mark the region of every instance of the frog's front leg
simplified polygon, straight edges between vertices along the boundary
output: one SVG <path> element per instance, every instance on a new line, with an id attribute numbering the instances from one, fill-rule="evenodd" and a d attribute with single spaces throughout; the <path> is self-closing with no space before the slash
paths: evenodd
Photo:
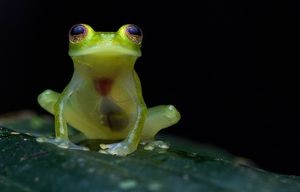
<path id="1" fill-rule="evenodd" d="M 64 114 L 66 106 L 65 106 L 68 100 L 74 91 L 74 86 L 71 82 L 69 86 L 64 90 L 62 94 L 60 94 L 51 90 L 47 90 L 42 93 L 38 96 L 38 101 L 41 106 L 49 112 L 53 114 L 55 119 L 55 138 L 49 138 L 41 137 L 37 138 L 38 143 L 39 142 L 45 142 L 57 145 L 58 147 L 65 148 L 73 149 L 88 150 L 88 148 L 80 146 L 78 146 L 74 144 L 69 140 L 67 123 L 65 118 L 65 114 Z"/>
<path id="2" fill-rule="evenodd" d="M 161 105 L 159 106 L 153 107 L 148 109 L 146 119 L 142 120 L 144 121 L 143 126 L 142 132 L 140 136 L 141 139 L 143 144 L 145 144 L 144 149 L 147 150 L 152 150 L 155 148 L 161 148 L 165 149 L 168 148 L 168 144 L 164 142 L 159 140 L 155 140 L 155 136 L 160 130 L 168 127 L 177 123 L 180 119 L 180 114 L 176 108 L 172 105 Z M 110 144 L 103 144 L 99 146 L 103 149 L 108 149 L 107 151 L 103 150 L 99 151 L 101 152 L 119 155 L 121 154 L 122 156 L 122 152 L 127 150 L 128 149 L 124 149 L 129 145 L 124 145 L 124 141 L 120 143 Z M 132 141 L 139 143 L 140 139 L 138 138 L 138 134 L 132 133 L 136 138 Z M 116 150 L 120 151 L 117 153 L 111 153 L 118 151 Z"/>
<path id="3" fill-rule="evenodd" d="M 125 78 L 122 82 L 126 82 L 128 83 L 126 87 L 134 87 L 134 89 L 128 90 L 127 91 L 134 94 L 133 98 L 135 102 L 137 109 L 137 114 L 135 119 L 134 122 L 130 123 L 131 127 L 132 127 L 129 133 L 125 139 L 121 142 L 120 143 L 106 144 L 101 144 L 100 147 L 104 150 L 100 150 L 100 152 L 115 155 L 121 156 L 125 156 L 135 151 L 137 148 L 139 144 L 141 138 L 142 132 L 147 115 L 147 108 L 142 95 L 142 91 L 140 81 L 135 71 L 133 71 L 133 76 L 129 77 L 126 81 Z M 135 85 L 133 86 L 128 86 L 130 85 Z M 127 80 L 130 79 L 129 81 Z"/>

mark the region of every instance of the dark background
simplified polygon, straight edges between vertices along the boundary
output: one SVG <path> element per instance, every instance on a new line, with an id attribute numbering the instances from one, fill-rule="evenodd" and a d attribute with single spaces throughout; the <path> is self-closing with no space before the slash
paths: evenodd
<path id="1" fill-rule="evenodd" d="M 203 143 L 209 143 L 227 150 L 234 154 L 252 159 L 262 168 L 280 173 L 300 175 L 299 140 L 300 95 L 298 90 L 300 79 L 299 58 L 300 32 L 299 27 L 300 21 L 298 13 L 299 5 L 286 2 L 284 5 L 276 5 L 269 1 L 257 4 L 252 4 L 241 1 L 232 2 L 215 0 L 192 3 L 188 1 L 181 2 L 167 1 L 150 2 L 136 1 L 109 1 L 46 1 L 0 0 L 0 36 L 1 40 L 0 53 L 0 85 L 1 89 L 0 112 L 4 113 L 24 109 L 32 109 L 42 113 L 46 113 L 37 105 L 36 96 L 47 87 L 61 92 L 72 76 L 72 62 L 68 55 L 68 30 L 75 23 L 87 23 L 97 31 L 115 31 L 124 24 L 131 23 L 139 25 L 144 30 L 143 55 L 138 61 L 136 67 L 142 83 L 145 101 L 150 106 L 161 104 L 173 104 L 180 110 L 182 117 L 180 123 L 165 131 Z"/>

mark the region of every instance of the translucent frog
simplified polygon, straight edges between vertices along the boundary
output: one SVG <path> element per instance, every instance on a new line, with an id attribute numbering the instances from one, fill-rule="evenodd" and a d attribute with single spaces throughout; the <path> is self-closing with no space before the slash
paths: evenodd
<path id="1" fill-rule="evenodd" d="M 88 148 L 74 144 L 70 141 L 68 133 L 68 124 L 84 134 L 87 139 L 99 139 L 112 141 L 117 141 L 116 143 L 106 144 L 101 144 L 102 152 L 109 154 L 121 156 L 125 156 L 135 151 L 138 145 L 142 141 L 153 141 L 155 136 L 159 130 L 171 126 L 179 121 L 180 115 L 176 108 L 172 105 L 162 105 L 151 108 L 147 108 L 143 98 L 141 84 L 137 74 L 134 69 L 135 62 L 141 55 L 141 46 L 143 35 L 141 30 L 138 26 L 131 24 L 124 25 L 116 32 L 95 32 L 89 25 L 83 24 L 76 24 L 69 30 L 69 54 L 73 61 L 74 65 L 74 72 L 71 80 L 61 94 L 51 90 L 46 90 L 38 96 L 38 102 L 44 109 L 54 115 L 55 123 L 55 138 L 38 138 L 38 142 L 49 142 L 62 148 L 79 149 L 86 150 Z"/>

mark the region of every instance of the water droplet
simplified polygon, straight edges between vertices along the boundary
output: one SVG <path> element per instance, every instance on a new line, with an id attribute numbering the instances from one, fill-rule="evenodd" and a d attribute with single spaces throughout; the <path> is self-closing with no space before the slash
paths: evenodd
<path id="1" fill-rule="evenodd" d="M 124 190 L 127 190 L 135 188 L 137 185 L 138 184 L 136 180 L 130 179 L 126 180 L 125 180 L 119 183 L 119 187 Z"/>
<path id="2" fill-rule="evenodd" d="M 188 164 L 184 165 L 183 169 L 184 168 L 185 169 L 188 169 L 193 165 Z"/>
<path id="3" fill-rule="evenodd" d="M 94 173 L 95 172 L 95 168 L 90 168 L 86 171 L 88 171 L 88 173 Z"/>
<path id="4" fill-rule="evenodd" d="M 34 180 L 34 182 L 38 182 L 39 181 L 39 177 L 35 177 Z"/>
<path id="5" fill-rule="evenodd" d="M 150 150 L 150 151 L 154 150 L 154 146 L 152 145 L 146 145 L 144 148 L 144 150 Z"/>
<path id="6" fill-rule="evenodd" d="M 11 135 L 19 135 L 21 133 L 15 132 L 10 132 Z"/>
<path id="7" fill-rule="evenodd" d="M 189 180 L 189 178 L 190 178 L 188 174 L 185 174 L 182 176 L 183 180 Z"/>
<path id="8" fill-rule="evenodd" d="M 162 186 L 161 183 L 157 182 L 153 182 L 148 185 L 148 189 L 151 191 L 156 191 L 160 190 Z"/>

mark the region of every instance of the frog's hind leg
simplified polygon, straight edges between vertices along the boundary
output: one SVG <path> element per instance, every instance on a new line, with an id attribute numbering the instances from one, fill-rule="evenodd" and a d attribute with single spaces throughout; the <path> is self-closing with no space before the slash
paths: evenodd
<path id="1" fill-rule="evenodd" d="M 168 148 L 168 147 L 164 142 L 160 141 L 155 141 L 154 138 L 157 133 L 162 129 L 166 128 L 172 125 L 177 123 L 180 119 L 180 114 L 177 110 L 173 105 L 162 105 L 154 107 L 148 109 L 148 115 L 146 120 L 144 126 L 142 134 L 142 142 L 145 142 L 146 144 L 144 148 L 150 150 L 151 150 L 157 147 L 162 148 Z"/>
<path id="2" fill-rule="evenodd" d="M 38 97 L 38 102 L 42 108 L 43 108 L 47 111 L 52 114 L 54 114 L 54 106 L 57 102 L 60 96 L 60 93 L 50 90 L 44 90 Z"/>
<path id="3" fill-rule="evenodd" d="M 147 150 L 152 150 L 155 148 L 161 148 L 165 149 L 169 147 L 168 144 L 164 143 L 163 141 L 155 140 L 155 136 L 160 130 L 168 127 L 177 123 L 180 119 L 180 114 L 177 110 L 173 105 L 161 105 L 159 106 L 153 107 L 148 109 L 148 115 L 145 122 L 142 134 L 142 143 L 145 144 L 144 149 Z"/>

